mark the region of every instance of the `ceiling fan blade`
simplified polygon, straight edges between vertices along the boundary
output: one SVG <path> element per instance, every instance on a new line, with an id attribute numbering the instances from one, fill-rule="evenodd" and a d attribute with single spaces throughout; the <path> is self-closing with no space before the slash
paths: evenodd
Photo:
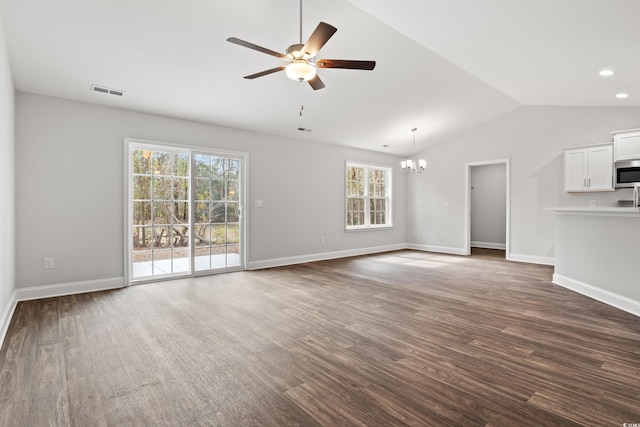
<path id="1" fill-rule="evenodd" d="M 320 68 L 333 68 L 350 69 L 369 70 L 373 70 L 376 65 L 376 61 L 354 60 L 347 60 L 325 59 L 321 59 L 316 61 L 315 65 Z"/>
<path id="2" fill-rule="evenodd" d="M 304 45 L 303 52 L 309 53 L 310 57 L 314 57 L 318 52 L 326 43 L 333 35 L 338 29 L 329 24 L 322 22 L 320 22 L 312 34 Z"/>
<path id="3" fill-rule="evenodd" d="M 316 75 L 313 79 L 312 79 L 308 81 L 308 82 L 313 89 L 316 90 L 317 90 L 321 89 L 325 87 L 325 85 L 317 74 Z"/>
<path id="4" fill-rule="evenodd" d="M 283 65 L 283 66 L 278 67 L 270 69 L 257 73 L 243 77 L 246 79 L 253 79 L 267 75 L 284 70 L 287 67 Z"/>
<path id="5" fill-rule="evenodd" d="M 263 47 L 254 44 L 234 37 L 231 37 L 226 40 L 229 42 L 245 47 L 264 53 L 280 58 L 285 58 L 285 55 Z"/>

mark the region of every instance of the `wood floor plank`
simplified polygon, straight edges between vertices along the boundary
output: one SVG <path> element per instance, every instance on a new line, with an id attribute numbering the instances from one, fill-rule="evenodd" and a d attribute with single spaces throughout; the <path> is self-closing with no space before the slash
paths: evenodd
<path id="1" fill-rule="evenodd" d="M 619 425 L 640 421 L 640 318 L 552 284 L 550 267 L 504 261 L 503 251 L 475 250 L 471 258 L 406 250 L 268 269 L 156 283 L 115 290 L 18 303 L 0 354 L 0 426 L 44 425 L 107 426 L 115 425 L 274 426 L 544 426 Z"/>

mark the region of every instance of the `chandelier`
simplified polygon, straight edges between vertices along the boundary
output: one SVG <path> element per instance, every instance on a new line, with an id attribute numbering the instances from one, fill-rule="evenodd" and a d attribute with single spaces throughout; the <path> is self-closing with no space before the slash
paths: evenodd
<path id="1" fill-rule="evenodd" d="M 415 151 L 416 153 L 415 134 L 417 128 L 412 128 L 411 130 L 413 133 L 413 153 L 412 157 L 405 160 L 401 161 L 401 166 L 404 172 L 416 172 L 420 173 L 424 172 L 427 164 L 426 160 L 422 159 L 416 161 Z"/>

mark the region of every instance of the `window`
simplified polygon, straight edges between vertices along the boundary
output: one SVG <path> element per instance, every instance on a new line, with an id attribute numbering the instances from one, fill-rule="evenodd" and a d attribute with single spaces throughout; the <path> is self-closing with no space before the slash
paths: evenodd
<path id="1" fill-rule="evenodd" d="M 391 168 L 346 162 L 346 229 L 357 229 L 387 227 L 391 227 Z"/>

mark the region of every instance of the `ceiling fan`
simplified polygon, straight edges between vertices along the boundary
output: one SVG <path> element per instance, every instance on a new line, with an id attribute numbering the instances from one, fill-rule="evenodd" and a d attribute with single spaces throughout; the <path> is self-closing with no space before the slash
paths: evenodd
<path id="1" fill-rule="evenodd" d="M 246 76 L 245 79 L 253 79 L 284 70 L 289 79 L 300 81 L 307 81 L 314 90 L 323 89 L 325 85 L 317 74 L 317 68 L 332 68 L 366 70 L 374 70 L 376 61 L 327 59 L 315 59 L 316 55 L 338 29 L 324 22 L 320 22 L 305 44 L 302 43 L 302 0 L 300 0 L 300 43 L 289 46 L 284 54 L 254 44 L 234 37 L 227 38 L 229 42 L 280 58 L 288 62 L 288 65 L 284 65 Z"/>

